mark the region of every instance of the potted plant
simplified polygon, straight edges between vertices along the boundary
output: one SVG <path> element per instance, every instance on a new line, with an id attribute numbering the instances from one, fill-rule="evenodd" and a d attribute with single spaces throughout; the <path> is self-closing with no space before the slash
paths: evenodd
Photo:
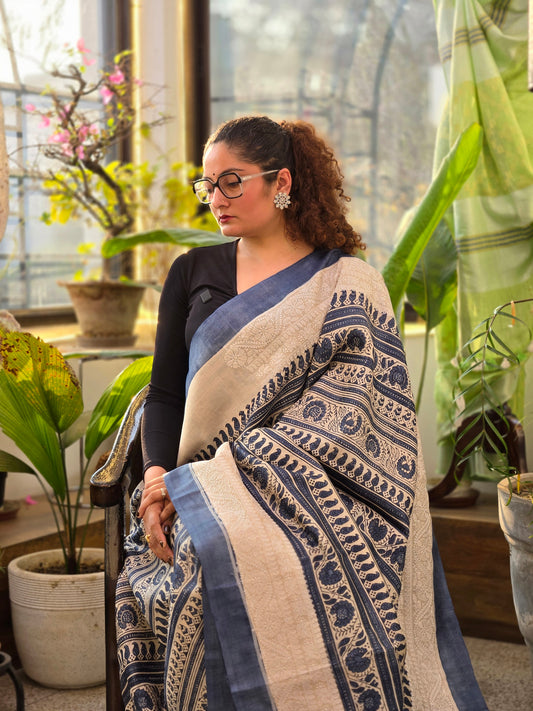
<path id="1" fill-rule="evenodd" d="M 460 420 L 468 418 L 469 426 L 463 430 L 463 436 L 456 439 L 455 446 L 460 455 L 464 452 L 463 439 L 472 441 L 470 433 L 475 428 L 477 434 L 464 457 L 470 460 L 477 456 L 497 481 L 498 506 L 500 526 L 510 546 L 510 568 L 513 597 L 520 632 L 531 652 L 533 665 L 533 587 L 531 583 L 531 571 L 533 567 L 533 473 L 528 472 L 524 454 L 521 458 L 521 468 L 509 465 L 509 447 L 505 435 L 511 428 L 509 409 L 506 404 L 513 395 L 517 384 L 525 375 L 524 367 L 533 348 L 531 297 L 506 303 L 497 307 L 491 315 L 481 323 L 465 346 L 461 360 L 457 399 Z M 494 412 L 504 428 L 495 426 Z"/>
<path id="2" fill-rule="evenodd" d="M 27 459 L 0 450 L 0 470 L 12 473 L 21 472 L 31 473 L 38 478 L 52 510 L 60 543 L 60 549 L 20 557 L 10 562 L 8 568 L 13 627 L 17 647 L 25 672 L 34 680 L 47 686 L 72 687 L 101 683 L 105 680 L 104 659 L 104 593 L 103 550 L 85 549 L 84 541 L 92 509 L 81 508 L 82 494 L 92 458 L 101 444 L 116 431 L 132 397 L 149 381 L 152 357 L 139 357 L 123 370 L 104 391 L 92 412 L 84 412 L 80 383 L 70 365 L 57 348 L 28 333 L 8 329 L 0 324 L 0 427 Z M 84 436 L 85 461 L 78 484 L 71 491 L 67 474 L 66 448 Z"/>
<path id="3" fill-rule="evenodd" d="M 69 50 L 69 62 L 66 68 L 57 68 L 51 71 L 52 79 L 64 81 L 67 90 L 62 92 L 50 87 L 43 93 L 50 98 L 50 105 L 42 109 L 28 103 L 25 111 L 40 118 L 40 128 L 48 133 L 46 142 L 39 146 L 39 153 L 50 161 L 52 167 L 43 173 L 39 168 L 37 172 L 50 199 L 50 209 L 41 217 L 46 224 L 64 223 L 71 219 L 81 218 L 100 227 L 104 235 L 101 248 L 103 258 L 100 278 L 85 280 L 77 279 L 62 283 L 68 290 L 82 333 L 77 342 L 83 347 L 128 347 L 135 341 L 133 330 L 139 307 L 146 285 L 132 281 L 131 274 L 123 274 L 120 262 L 110 260 L 110 251 L 105 248 L 119 236 L 133 232 L 140 216 L 161 218 L 161 210 L 149 210 L 157 190 L 165 201 L 167 219 L 177 219 L 191 229 L 181 233 L 179 243 L 192 246 L 196 233 L 214 229 L 216 224 L 208 214 L 198 214 L 198 205 L 192 198 L 182 206 L 178 201 L 184 194 L 184 186 L 194 167 L 174 163 L 165 180 L 157 182 L 157 166 L 116 160 L 116 148 L 135 135 L 147 137 L 152 128 L 168 119 L 163 115 L 150 122 L 139 123 L 136 96 L 140 83 L 131 76 L 132 51 L 125 51 L 115 56 L 112 67 L 98 71 L 94 79 L 88 79 L 89 67 L 95 62 L 81 39 L 76 47 Z"/>

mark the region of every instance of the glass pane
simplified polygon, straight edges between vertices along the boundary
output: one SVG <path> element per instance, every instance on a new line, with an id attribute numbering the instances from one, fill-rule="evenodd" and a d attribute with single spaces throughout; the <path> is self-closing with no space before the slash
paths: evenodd
<path id="1" fill-rule="evenodd" d="M 80 270 L 87 274 L 100 261 L 97 256 L 85 257 L 78 252 L 78 245 L 101 242 L 101 232 L 95 228 L 90 229 L 80 220 L 71 220 L 65 225 L 46 225 L 40 217 L 49 210 L 48 200 L 37 181 L 26 177 L 36 170 L 44 171 L 52 166 L 38 153 L 37 145 L 47 143 L 50 131 L 41 125 L 41 118 L 24 110 L 29 103 L 38 109 L 48 107 L 50 99 L 40 94 L 47 85 L 55 85 L 49 70 L 66 62 L 68 47 L 73 48 L 80 38 L 98 61 L 87 69 L 87 79 L 96 71 L 102 55 L 98 20 L 101 13 L 101 0 L 4 0 L 6 22 L 0 16 L 0 79 L 5 116 L 6 139 L 10 163 L 10 194 L 9 217 L 5 238 L 0 241 L 0 307 L 13 310 L 70 304 L 66 290 L 57 284 L 58 279 L 70 279 Z M 60 88 L 66 92 L 64 81 Z"/>
<path id="2" fill-rule="evenodd" d="M 264 113 L 275 119 L 303 119 L 311 121 L 333 146 L 341 162 L 346 181 L 345 191 L 352 197 L 350 220 L 368 245 L 367 257 L 378 269 L 384 264 L 392 248 L 401 216 L 420 198 L 431 179 L 434 141 L 444 86 L 438 55 L 433 5 L 425 0 L 336 0 L 326 3 L 320 0 L 211 0 L 211 86 L 213 127 L 229 118 L 247 113 Z"/>

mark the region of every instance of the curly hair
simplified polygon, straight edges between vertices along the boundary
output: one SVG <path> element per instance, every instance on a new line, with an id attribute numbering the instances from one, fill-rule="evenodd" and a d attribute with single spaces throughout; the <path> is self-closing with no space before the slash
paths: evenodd
<path id="1" fill-rule="evenodd" d="M 310 245 L 320 249 L 338 248 L 347 253 L 355 254 L 358 249 L 366 249 L 361 237 L 346 220 L 347 204 L 351 199 L 343 191 L 343 176 L 333 152 L 310 123 L 299 120 L 292 122 L 284 121 L 278 123 L 265 116 L 245 116 L 230 120 L 220 126 L 210 137 L 204 148 L 204 155 L 213 144 L 223 142 L 242 159 L 259 166 L 262 171 L 288 168 L 292 176 L 291 201 L 290 209 L 283 210 L 287 233 L 293 239 L 301 238 Z M 268 182 L 272 182 L 277 178 L 273 175 L 263 177 Z"/>

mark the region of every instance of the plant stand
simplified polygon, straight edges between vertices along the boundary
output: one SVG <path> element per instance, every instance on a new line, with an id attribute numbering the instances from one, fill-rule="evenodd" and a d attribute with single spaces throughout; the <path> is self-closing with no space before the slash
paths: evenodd
<path id="1" fill-rule="evenodd" d="M 11 657 L 7 654 L 1 651 L 0 652 L 0 676 L 7 674 L 9 675 L 15 688 L 16 696 L 16 711 L 24 711 L 24 690 L 22 684 L 13 667 Z"/>
<path id="2" fill-rule="evenodd" d="M 533 561 L 533 503 L 531 499 L 514 494 L 510 496 L 509 483 L 506 478 L 498 484 L 498 503 L 500 524 L 510 549 L 510 568 L 513 597 L 519 628 L 524 640 L 530 651 L 533 669 L 533 585 L 532 581 Z M 533 482 L 533 473 L 521 474 L 521 482 Z M 518 477 L 510 477 L 510 482 L 514 489 Z"/>

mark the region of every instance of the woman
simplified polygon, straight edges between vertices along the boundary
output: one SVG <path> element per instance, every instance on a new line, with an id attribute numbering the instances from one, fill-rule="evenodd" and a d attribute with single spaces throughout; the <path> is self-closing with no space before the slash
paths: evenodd
<path id="1" fill-rule="evenodd" d="M 221 125 L 205 146 L 202 178 L 192 185 L 200 202 L 209 204 L 229 244 L 192 250 L 174 262 L 162 293 L 152 379 L 143 420 L 144 484 L 131 499 L 135 524 L 127 543 L 127 561 L 117 589 L 117 625 L 123 692 L 127 709 L 291 710 L 396 709 L 477 711 L 486 707 L 478 691 L 451 606 L 446 598 L 448 646 L 436 640 L 440 601 L 435 601 L 431 526 L 415 415 L 404 354 L 385 287 L 379 274 L 353 254 L 364 245 L 348 223 L 340 169 L 332 152 L 307 122 L 277 123 L 265 117 L 244 117 Z"/>

